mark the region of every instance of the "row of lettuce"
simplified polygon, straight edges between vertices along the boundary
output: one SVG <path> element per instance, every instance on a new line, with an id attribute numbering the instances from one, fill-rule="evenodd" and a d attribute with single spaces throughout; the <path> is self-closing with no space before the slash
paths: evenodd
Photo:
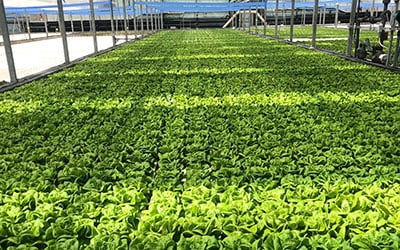
<path id="1" fill-rule="evenodd" d="M 341 53 L 345 54 L 347 50 L 349 32 L 347 27 L 317 27 L 316 39 L 316 47 L 318 48 Z M 293 31 L 293 41 L 298 43 L 307 45 L 311 46 L 312 30 L 313 26 L 301 26 L 295 25 Z M 290 35 L 290 25 L 278 26 L 276 34 L 275 31 L 275 27 L 268 25 L 266 29 L 266 35 L 283 39 L 289 39 Z M 372 46 L 379 44 L 379 40 L 378 39 L 379 35 L 377 30 L 371 26 L 372 30 L 365 30 L 365 28 L 360 31 L 360 42 L 364 42 L 368 38 Z M 264 26 L 260 26 L 256 28 L 251 28 L 250 31 L 256 34 L 264 34 Z M 386 46 L 389 44 L 385 40 L 384 45 Z"/>
<path id="2" fill-rule="evenodd" d="M 393 73 L 280 43 L 266 40 L 231 30 L 195 30 L 161 32 L 15 90 L 0 95 L 0 184 L 0 247 L 7 249 L 201 249 L 369 249 L 395 249 L 399 247 L 400 167 L 400 97 L 399 76 Z"/>

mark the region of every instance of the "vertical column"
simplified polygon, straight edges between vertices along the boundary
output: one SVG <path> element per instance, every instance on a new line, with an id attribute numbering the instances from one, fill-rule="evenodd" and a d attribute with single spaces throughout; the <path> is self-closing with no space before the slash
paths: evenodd
<path id="1" fill-rule="evenodd" d="M 267 22 L 267 0 L 264 0 L 264 36 L 266 36 Z"/>
<path id="2" fill-rule="evenodd" d="M 339 3 L 336 3 L 335 19 L 335 28 L 337 28 L 338 23 L 339 9 Z"/>
<path id="3" fill-rule="evenodd" d="M 258 26 L 257 28 L 258 24 L 258 4 L 256 7 L 255 22 L 255 31 L 257 35 L 258 33 Z"/>
<path id="4" fill-rule="evenodd" d="M 390 66 L 390 62 L 392 57 L 393 44 L 394 34 L 396 27 L 396 20 L 391 20 L 390 25 L 391 23 L 390 33 L 388 50 L 387 55 L 386 66 Z M 394 13 L 396 13 L 398 11 L 399 7 L 399 0 L 395 1 L 395 6 Z M 397 45 L 399 41 L 397 41 L 396 48 L 397 46 Z M 390 17 L 393 18 L 394 18 L 394 16 Z M 395 53 L 397 53 L 396 50 Z M 397 65 L 397 60 L 396 63 Z M 396 58 L 396 55 L 395 56 Z"/>
<path id="5" fill-rule="evenodd" d="M 250 18 L 251 14 L 250 9 L 248 9 L 247 11 L 248 15 L 247 13 L 247 19 L 248 23 L 247 21 L 248 27 L 248 32 L 252 31 L 251 30 L 250 27 L 251 29 L 250 25 L 251 26 L 250 22 L 252 21 L 250 21 L 251 17 Z"/>
<path id="6" fill-rule="evenodd" d="M 185 28 L 185 24 L 184 19 L 185 12 L 183 12 L 182 16 L 182 20 L 183 30 Z"/>
<path id="7" fill-rule="evenodd" d="M 158 9 L 154 9 L 155 13 L 154 14 L 154 19 L 155 31 L 157 32 L 159 29 L 159 16 Z"/>
<path id="8" fill-rule="evenodd" d="M 48 16 L 46 13 L 44 17 L 45 27 L 46 37 L 48 38 L 49 37 L 48 30 Z"/>
<path id="9" fill-rule="evenodd" d="M 242 10 L 242 30 L 245 31 L 245 18 L 246 10 Z"/>
<path id="10" fill-rule="evenodd" d="M 71 28 L 72 33 L 74 33 L 74 27 L 73 18 L 72 14 L 70 14 L 70 18 Z"/>
<path id="11" fill-rule="evenodd" d="M 164 12 L 163 14 L 162 9 L 160 13 L 161 17 L 161 30 L 165 29 L 164 28 Z M 165 2 L 162 0 L 161 0 L 161 2 Z"/>
<path id="12" fill-rule="evenodd" d="M 312 28 L 312 47 L 316 48 L 316 37 L 317 31 L 318 13 L 318 9 L 319 1 L 317 0 L 315 0 L 314 5 L 313 13 Z"/>
<path id="13" fill-rule="evenodd" d="M 161 10 L 158 10 L 158 30 L 160 31 L 162 29 L 161 24 Z"/>
<path id="14" fill-rule="evenodd" d="M 249 28 L 249 32 L 251 32 L 251 9 L 250 8 L 248 9 L 249 15 L 247 16 L 248 18 L 249 24 L 248 22 Z"/>
<path id="15" fill-rule="evenodd" d="M 116 44 L 115 32 L 114 23 L 114 11 L 113 4 L 112 0 L 109 1 L 110 9 L 110 16 L 111 26 L 112 36 L 113 48 Z"/>
<path id="16" fill-rule="evenodd" d="M 153 17 L 153 23 L 154 31 L 152 32 L 157 32 L 158 28 L 156 27 L 158 26 L 157 21 L 157 9 L 153 8 L 153 13 L 152 11 Z"/>
<path id="17" fill-rule="evenodd" d="M 28 34 L 29 40 L 31 40 L 31 35 L 30 24 L 29 15 L 26 14 L 26 9 L 25 12 L 25 16 L 26 26 Z"/>
<path id="18" fill-rule="evenodd" d="M 121 1 L 123 2 L 123 16 L 124 20 L 123 21 L 124 25 L 125 37 L 125 41 L 128 41 L 128 26 L 127 19 L 126 6 L 127 8 L 126 4 L 126 0 Z"/>
<path id="19" fill-rule="evenodd" d="M 138 32 L 137 25 L 136 11 L 135 4 L 135 0 L 132 1 L 133 14 L 133 18 L 134 32 L 134 36 L 136 40 L 137 37 L 137 30 Z"/>
<path id="20" fill-rule="evenodd" d="M 146 27 L 148 33 L 149 31 L 149 27 L 150 29 L 149 22 L 149 10 L 147 4 L 145 9 L 146 11 Z"/>
<path id="21" fill-rule="evenodd" d="M 374 17 L 375 13 L 375 0 L 372 0 L 372 4 L 371 15 L 372 16 Z"/>
<path id="22" fill-rule="evenodd" d="M 91 29 L 93 37 L 94 51 L 96 54 L 98 51 L 97 36 L 96 31 L 95 18 L 94 5 L 93 0 L 89 0 L 90 8 L 90 17 Z"/>
<path id="23" fill-rule="evenodd" d="M 64 51 L 65 63 L 68 64 L 70 63 L 69 53 L 68 46 L 66 31 L 65 24 L 64 14 L 62 0 L 57 0 L 58 12 L 59 22 L 59 26 L 62 39 L 63 47 Z"/>
<path id="24" fill-rule="evenodd" d="M 279 0 L 276 0 L 275 13 L 275 27 L 274 36 L 277 37 L 278 37 L 278 16 L 279 4 Z"/>
<path id="25" fill-rule="evenodd" d="M 290 28 L 290 42 L 293 42 L 293 38 L 294 24 L 295 7 L 295 0 L 292 0 L 291 3 L 291 11 Z"/>
<path id="26" fill-rule="evenodd" d="M 324 4 L 323 9 L 323 21 L 322 22 L 324 26 L 326 23 L 326 4 Z"/>
<path id="27" fill-rule="evenodd" d="M 153 16 L 153 12 L 152 14 L 153 10 L 154 9 L 150 8 L 150 13 L 151 11 L 150 16 L 150 21 L 151 27 L 151 31 L 154 32 L 154 27 Z"/>
<path id="28" fill-rule="evenodd" d="M 239 23 L 239 30 L 243 30 L 243 10 L 240 10 L 239 16 L 240 14 L 239 18 L 240 16 Z"/>
<path id="29" fill-rule="evenodd" d="M 140 4 L 140 12 L 141 20 L 140 18 L 141 24 L 141 38 L 145 37 L 144 36 L 144 29 L 143 14 L 143 6 L 144 5 Z"/>
<path id="30" fill-rule="evenodd" d="M 241 30 L 242 28 L 242 10 L 239 10 L 238 17 L 238 29 Z"/>
<path id="31" fill-rule="evenodd" d="M 357 0 L 352 0 L 352 4 L 350 17 L 349 30 L 348 41 L 346 54 L 349 56 L 353 55 L 352 54 L 352 50 L 353 36 L 354 31 L 355 17 L 357 2 Z"/>
<path id="32" fill-rule="evenodd" d="M 82 34 L 84 32 L 84 28 L 83 17 L 81 14 L 80 17 L 81 30 Z"/>
<path id="33" fill-rule="evenodd" d="M 319 23 L 320 24 L 322 24 L 322 14 L 319 7 L 318 9 Z"/>
<path id="34" fill-rule="evenodd" d="M 16 71 L 15 66 L 13 55 L 9 33 L 7 23 L 6 15 L 3 0 L 0 0 L 0 27 L 4 27 L 1 29 L 3 40 L 3 42 L 5 50 L 6 56 L 9 72 L 10 78 L 10 82 L 13 83 L 17 81 Z"/>
<path id="35" fill-rule="evenodd" d="M 393 67 L 397 67 L 398 65 L 399 56 L 400 52 L 400 23 L 398 23 L 397 30 L 397 38 L 395 48 L 395 53 L 393 63 Z M 399 7 L 399 1 L 396 1 L 396 9 L 400 8 Z"/>

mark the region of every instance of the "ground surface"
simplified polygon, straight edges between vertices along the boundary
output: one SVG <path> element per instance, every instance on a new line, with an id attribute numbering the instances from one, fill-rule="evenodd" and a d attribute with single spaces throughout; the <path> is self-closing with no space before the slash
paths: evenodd
<path id="1" fill-rule="evenodd" d="M 82 249 L 152 249 L 398 249 L 400 241 L 400 76 L 388 71 L 354 63 L 335 57 L 231 30 L 200 30 L 196 31 L 165 31 L 98 57 L 90 59 L 73 67 L 0 96 L 0 236 L 0 247 L 5 248 L 23 244 L 20 248 Z"/>
<path id="2" fill-rule="evenodd" d="M 32 75 L 64 63 L 63 47 L 61 38 L 53 38 L 45 40 L 26 42 L 12 45 L 16 70 L 17 70 L 17 78 L 23 78 Z M 70 59 L 71 60 L 77 59 L 90 54 L 94 52 L 93 39 L 91 36 L 71 36 L 67 38 L 69 47 Z M 5 54 L 4 46 L 0 46 L 0 82 L 3 81 L 10 82 L 8 67 Z M 112 47 L 112 36 L 97 36 L 99 50 L 106 49 Z M 117 44 L 124 42 L 123 36 L 119 36 L 119 40 Z M 128 39 L 134 39 L 134 35 L 130 35 Z M 21 39 L 23 38 L 21 34 Z"/>

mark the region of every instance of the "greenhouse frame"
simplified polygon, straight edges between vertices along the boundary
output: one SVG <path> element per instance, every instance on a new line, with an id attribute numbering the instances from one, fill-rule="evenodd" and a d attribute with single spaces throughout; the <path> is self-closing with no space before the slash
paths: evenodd
<path id="1" fill-rule="evenodd" d="M 259 0 L 103 0 L 34 0 L 26 1 L 0 0 L 0 249 L 102 249 L 350 249 L 400 249 L 400 46 L 400 0 Z"/>

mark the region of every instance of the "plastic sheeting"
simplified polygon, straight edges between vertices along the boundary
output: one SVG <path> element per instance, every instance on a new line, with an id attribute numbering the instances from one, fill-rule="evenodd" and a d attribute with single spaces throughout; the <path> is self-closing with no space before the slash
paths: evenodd
<path id="1" fill-rule="evenodd" d="M 203 3 L 181 2 L 152 2 L 140 1 L 134 3 L 136 7 L 136 13 L 138 13 L 138 5 L 144 5 L 143 14 L 147 14 L 156 13 L 156 11 L 167 12 L 188 12 L 192 13 L 199 12 L 227 12 L 231 11 L 263 9 L 275 9 L 275 1 L 259 2 L 245 2 L 223 3 Z M 7 16 L 40 14 L 47 14 L 54 15 L 58 14 L 56 5 L 46 5 L 48 6 L 32 7 L 6 8 Z M 64 13 L 70 15 L 90 15 L 89 3 L 79 3 L 75 4 L 64 4 Z M 351 0 L 325 0 L 319 2 L 320 7 L 335 8 L 338 3 L 341 10 L 349 10 L 351 7 Z M 110 1 L 103 1 L 101 2 L 94 2 L 95 7 L 95 15 L 110 15 Z M 313 0 L 308 2 L 295 2 L 295 8 L 311 8 L 314 4 Z M 285 1 L 279 1 L 279 9 L 286 9 L 291 8 L 291 1 L 287 0 Z M 365 2 L 360 4 L 362 8 L 372 8 L 372 2 Z M 122 7 L 114 7 L 115 14 L 119 14 L 123 12 Z M 134 7 L 129 5 L 126 10 L 129 12 L 134 12 Z M 375 8 L 382 8 L 383 4 L 379 2 L 375 3 Z M 394 6 L 393 2 L 388 6 Z"/>

